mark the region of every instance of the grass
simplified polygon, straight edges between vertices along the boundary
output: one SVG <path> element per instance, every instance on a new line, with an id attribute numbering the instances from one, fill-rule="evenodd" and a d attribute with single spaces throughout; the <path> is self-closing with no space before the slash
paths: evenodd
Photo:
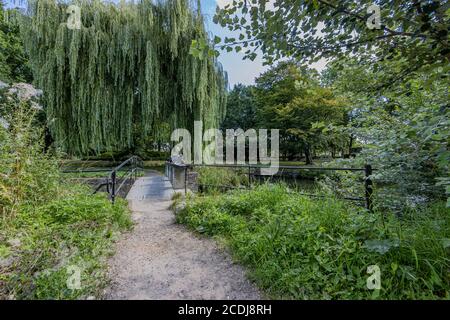
<path id="1" fill-rule="evenodd" d="M 88 178 L 106 178 L 109 176 L 110 172 L 111 171 L 97 172 L 85 172 L 81 171 L 79 172 L 64 172 L 62 173 L 62 177 L 68 179 Z"/>
<path id="2" fill-rule="evenodd" d="M 144 161 L 144 166 L 145 168 L 160 167 L 164 167 L 166 162 L 167 161 L 154 160 L 150 160 L 152 161 Z"/>
<path id="3" fill-rule="evenodd" d="M 3 219 L 0 223 L 0 260 L 4 262 L 0 274 L 0 299 L 76 299 L 85 298 L 89 296 L 100 297 L 102 288 L 106 285 L 106 259 L 112 252 L 112 245 L 118 233 L 131 227 L 131 221 L 125 200 L 119 199 L 114 206 L 107 199 L 104 195 L 91 196 L 89 188 L 80 185 L 72 186 L 61 191 L 57 198 L 38 206 L 25 205 L 20 207 L 13 219 Z M 80 271 L 80 288 L 73 288 L 67 285 L 76 269 Z"/>
<path id="4" fill-rule="evenodd" d="M 62 171 L 61 176 L 66 179 L 72 179 L 91 178 L 108 178 L 111 172 L 109 171 L 89 172 L 85 172 L 81 171 L 79 172 L 63 172 Z M 128 173 L 125 171 L 120 171 L 116 173 L 119 178 Z M 137 175 L 138 177 L 143 176 L 143 172 L 138 170 Z"/>
<path id="5" fill-rule="evenodd" d="M 201 187 L 202 193 L 207 194 L 220 194 L 224 191 L 227 191 L 233 189 L 244 189 L 249 187 L 248 168 L 198 167 L 194 169 L 199 173 L 198 183 Z M 275 183 L 282 181 L 289 184 L 291 188 L 294 188 L 308 193 L 313 192 L 320 187 L 315 181 L 325 176 L 323 173 L 317 171 L 301 170 L 292 171 L 284 169 L 285 170 L 280 169 L 279 176 L 272 177 L 254 176 L 255 170 L 251 169 L 251 179 L 250 184 L 255 185 L 266 182 Z"/>
<path id="6" fill-rule="evenodd" d="M 301 196 L 281 185 L 262 185 L 250 191 L 236 191 L 223 195 L 196 197 L 188 201 L 186 208 L 177 214 L 177 221 L 188 226 L 197 232 L 224 240 L 236 259 L 248 267 L 250 276 L 271 298 L 299 299 L 450 299 L 450 215 L 444 204 L 438 203 L 422 212 L 406 211 L 401 219 L 389 214 L 369 213 L 348 203 L 331 198 L 317 200 Z M 368 267 L 376 264 L 381 269 L 381 290 L 371 290 L 367 289 Z"/>

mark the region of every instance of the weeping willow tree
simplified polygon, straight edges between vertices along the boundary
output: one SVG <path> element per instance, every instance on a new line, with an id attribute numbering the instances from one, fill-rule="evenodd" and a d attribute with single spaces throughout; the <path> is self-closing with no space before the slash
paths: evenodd
<path id="1" fill-rule="evenodd" d="M 167 133 L 167 124 L 172 128 L 192 128 L 194 120 L 203 120 L 205 128 L 217 126 L 225 114 L 227 81 L 225 73 L 213 55 L 206 49 L 200 58 L 192 56 L 189 51 L 192 41 L 210 41 L 205 30 L 198 2 L 195 7 L 189 0 L 174 0 L 160 1 L 140 0 L 133 2 L 122 2 L 117 5 L 96 0 L 83 0 L 70 3 L 79 6 L 81 14 L 81 28 L 72 30 L 67 25 L 67 1 L 45 0 L 35 0 L 30 3 L 28 19 L 23 28 L 26 48 L 29 54 L 37 87 L 44 89 L 46 110 L 49 126 L 56 143 L 69 154 L 86 154 L 94 152 L 114 151 L 132 147 L 136 139 L 136 134 L 159 136 L 164 129 Z"/>

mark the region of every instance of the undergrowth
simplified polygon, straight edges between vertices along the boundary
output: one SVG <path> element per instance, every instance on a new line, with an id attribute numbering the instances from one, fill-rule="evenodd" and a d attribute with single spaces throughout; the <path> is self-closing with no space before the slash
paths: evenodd
<path id="1" fill-rule="evenodd" d="M 405 212 L 401 218 L 390 214 L 372 213 L 331 197 L 327 199 L 313 199 L 296 194 L 282 185 L 263 185 L 249 191 L 235 191 L 228 194 L 196 197 L 188 201 L 186 207 L 178 213 L 176 220 L 203 234 L 216 237 L 226 242 L 235 258 L 248 267 L 250 276 L 271 298 L 300 299 L 448 299 L 450 290 L 450 214 L 444 203 L 438 203 L 422 212 L 413 211 Z M 371 290 L 367 288 L 368 268 L 374 265 L 380 268 L 381 290 Z"/>
<path id="2" fill-rule="evenodd" d="M 58 158 L 54 152 L 45 152 L 42 143 L 42 129 L 37 126 L 34 120 L 36 111 L 25 104 L 15 104 L 12 111 L 6 119 L 9 124 L 8 128 L 0 126 L 0 299 L 83 299 L 91 296 L 99 297 L 106 282 L 106 258 L 112 251 L 112 244 L 118 232 L 131 226 L 130 216 L 125 200 L 119 200 L 113 206 L 104 194 L 92 195 L 92 191 L 88 187 L 72 183 L 67 184 L 58 170 Z"/>

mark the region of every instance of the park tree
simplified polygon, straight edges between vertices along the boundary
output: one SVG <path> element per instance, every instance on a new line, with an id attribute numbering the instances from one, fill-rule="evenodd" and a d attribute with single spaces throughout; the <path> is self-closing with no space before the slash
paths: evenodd
<path id="1" fill-rule="evenodd" d="M 7 82 L 32 82 L 32 76 L 31 71 L 28 65 L 28 59 L 24 49 L 23 42 L 21 37 L 18 17 L 19 13 L 14 10 L 4 10 L 4 5 L 0 0 L 0 80 Z"/>
<path id="2" fill-rule="evenodd" d="M 396 206 L 405 205 L 405 198 L 426 201 L 443 197 L 446 189 L 450 195 L 450 152 L 449 143 L 450 139 L 449 120 L 450 114 L 448 84 L 446 79 L 438 79 L 426 72 L 422 72 L 415 78 L 404 82 L 393 88 L 385 89 L 377 93 L 366 94 L 370 87 L 380 81 L 380 73 L 366 68 L 353 58 L 348 58 L 345 63 L 345 68 L 336 67 L 335 63 L 330 64 L 323 75 L 323 82 L 332 87 L 334 91 L 345 97 L 352 109 L 346 129 L 358 141 L 364 146 L 359 158 L 360 163 L 370 163 L 377 168 L 376 179 L 386 185 L 396 185 L 395 194 L 392 189 L 385 197 L 386 202 L 389 197 Z M 394 61 L 385 61 L 383 68 L 395 70 L 398 64 Z"/>
<path id="3" fill-rule="evenodd" d="M 256 111 L 255 90 L 254 86 L 246 86 L 242 84 L 238 84 L 228 93 L 227 104 L 227 108 L 226 116 L 221 126 L 223 130 L 230 129 L 237 129 L 241 128 L 245 131 L 256 127 Z"/>
<path id="4" fill-rule="evenodd" d="M 307 164 L 313 164 L 313 150 L 328 150 L 334 147 L 342 140 L 342 136 L 336 128 L 342 125 L 346 111 L 345 106 L 345 101 L 339 98 L 329 89 L 320 86 L 317 72 L 301 67 L 297 63 L 289 61 L 280 63 L 263 74 L 256 80 L 256 94 L 258 105 L 258 127 L 281 129 L 280 151 L 291 158 L 302 152 L 305 156 Z"/>
<path id="5" fill-rule="evenodd" d="M 196 7 L 188 0 L 170 0 L 162 2 L 143 0 L 132 2 L 109 3 L 97 0 L 80 1 L 76 3 L 80 10 L 79 23 L 68 23 L 68 5 L 65 1 L 47 0 L 32 0 L 30 4 L 30 14 L 23 18 L 23 34 L 37 86 L 44 91 L 45 108 L 50 129 L 58 147 L 70 154 L 84 155 L 94 153 L 131 149 L 150 135 L 157 139 L 168 130 L 179 127 L 191 129 L 195 120 L 203 120 L 205 128 L 216 127 L 225 114 L 227 78 L 216 58 L 207 51 L 197 52 L 199 58 L 193 57 L 191 42 L 209 43 L 198 1 Z"/>

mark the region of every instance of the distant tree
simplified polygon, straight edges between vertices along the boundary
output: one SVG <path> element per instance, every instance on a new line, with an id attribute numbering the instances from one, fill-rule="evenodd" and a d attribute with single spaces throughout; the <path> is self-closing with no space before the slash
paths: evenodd
<path id="1" fill-rule="evenodd" d="M 335 146 L 341 139 L 341 132 L 336 128 L 344 122 L 345 108 L 345 102 L 337 97 L 331 90 L 320 86 L 317 72 L 303 68 L 293 62 L 281 62 L 263 74 L 256 81 L 256 93 L 258 105 L 258 123 L 259 127 L 276 128 L 281 129 L 281 140 L 280 144 L 281 152 L 291 157 L 303 152 L 307 164 L 312 164 L 313 160 L 312 153 L 314 149 L 321 149 L 325 150 Z"/>
<path id="2" fill-rule="evenodd" d="M 8 82 L 26 82 L 30 83 L 32 80 L 32 75 L 31 70 L 28 65 L 28 59 L 24 49 L 19 27 L 17 16 L 20 13 L 14 10 L 5 11 L 2 3 L 0 0 L 0 80 Z"/>
<path id="3" fill-rule="evenodd" d="M 242 84 L 237 84 L 229 94 L 227 101 L 227 112 L 224 120 L 221 125 L 222 129 L 236 129 L 240 128 L 246 131 L 251 128 L 255 128 L 256 124 L 256 104 L 253 86 L 246 86 Z"/>

